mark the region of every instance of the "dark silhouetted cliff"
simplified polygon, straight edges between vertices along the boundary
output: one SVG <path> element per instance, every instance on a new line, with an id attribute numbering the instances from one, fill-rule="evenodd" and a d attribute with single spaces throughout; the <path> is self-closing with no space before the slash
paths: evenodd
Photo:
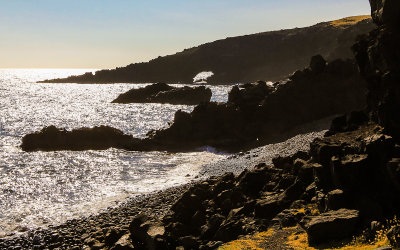
<path id="1" fill-rule="evenodd" d="M 367 33 L 375 27 L 369 16 L 356 16 L 329 22 L 320 23 L 309 27 L 267 32 L 223 39 L 188 49 L 175 54 L 157 58 L 145 63 L 138 63 L 115 69 L 97 71 L 94 75 L 90 72 L 80 76 L 74 76 L 64 79 L 49 80 L 44 82 L 65 83 L 69 82 L 88 83 L 104 83 L 125 82 L 132 83 L 155 82 L 178 83 L 191 83 L 195 75 L 203 71 L 211 71 L 215 74 L 209 79 L 209 83 L 216 84 L 225 84 L 241 82 L 251 82 L 261 79 L 274 81 L 281 79 L 296 70 L 307 66 L 310 57 L 316 54 L 320 54 L 329 61 L 339 58 L 352 58 L 351 46 L 355 41 L 357 35 Z"/>

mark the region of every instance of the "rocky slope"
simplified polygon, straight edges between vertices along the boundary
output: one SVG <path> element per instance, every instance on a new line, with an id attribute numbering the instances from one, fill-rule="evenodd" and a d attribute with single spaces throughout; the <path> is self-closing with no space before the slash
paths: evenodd
<path id="1" fill-rule="evenodd" d="M 202 102 L 209 102 L 212 96 L 212 93 L 210 89 L 203 86 L 193 87 L 193 88 L 185 86 L 180 88 L 173 87 L 168 85 L 164 83 L 157 83 L 138 89 L 132 89 L 126 92 L 119 95 L 112 103 L 166 103 L 180 105 L 196 105 Z"/>
<path id="2" fill-rule="evenodd" d="M 282 135 L 296 126 L 337 114 L 357 109 L 362 109 L 365 98 L 364 83 L 358 75 L 356 67 L 349 61 L 339 60 L 326 64 L 322 57 L 316 55 L 313 59 L 309 68 L 295 72 L 287 81 L 277 82 L 274 88 L 262 82 L 233 87 L 229 94 L 228 103 L 204 103 L 197 106 L 190 114 L 179 111 L 175 114 L 175 119 L 171 126 L 163 130 L 153 131 L 148 134 L 148 140 L 157 147 L 169 150 L 188 150 L 208 145 L 220 150 L 235 151 L 251 148 L 283 140 Z"/>
<path id="3" fill-rule="evenodd" d="M 228 38 L 209 43 L 185 50 L 176 54 L 157 58 L 145 63 L 138 63 L 115 69 L 98 71 L 94 74 L 88 73 L 63 79 L 48 80 L 43 82 L 63 83 L 67 82 L 88 83 L 106 83 L 125 82 L 132 83 L 155 82 L 180 83 L 192 83 L 194 78 L 200 71 L 214 71 L 214 76 L 207 81 L 211 84 L 222 84 L 242 82 L 253 82 L 259 79 L 273 80 L 279 80 L 296 70 L 306 67 L 311 56 L 320 54 L 330 61 L 339 58 L 345 59 L 353 57 L 350 48 L 354 42 L 357 35 L 367 33 L 375 27 L 369 16 L 358 16 L 314 25 L 309 27 L 267 32 L 237 37 Z"/>
<path id="4" fill-rule="evenodd" d="M 138 151 L 158 150 L 165 151 L 192 151 L 204 146 L 211 146 L 221 150 L 234 152 L 284 140 L 297 134 L 295 127 L 314 121 L 337 114 L 364 108 L 365 92 L 365 84 L 360 77 L 355 64 L 350 60 L 336 60 L 328 63 L 320 56 L 313 56 L 309 68 L 297 71 L 286 80 L 278 82 L 271 86 L 262 81 L 233 87 L 229 94 L 228 103 L 204 102 L 195 107 L 191 114 L 177 110 L 172 124 L 167 128 L 155 131 L 150 131 L 145 139 L 130 138 L 122 143 L 118 135 L 115 142 L 107 141 L 100 143 L 100 149 L 108 142 L 109 147 L 114 147 Z M 71 144 L 72 138 L 79 130 L 52 136 L 66 138 L 62 140 L 51 140 L 52 135 L 45 130 L 23 137 L 22 148 L 26 150 L 50 150 L 71 149 L 75 150 L 88 149 L 78 144 L 93 144 L 93 149 L 98 149 L 97 141 L 92 139 L 83 141 L 77 136 L 75 144 Z"/>
<path id="5" fill-rule="evenodd" d="M 399 88 L 398 81 L 400 60 L 398 44 L 400 17 L 400 3 L 395 0 L 371 0 L 373 19 L 380 26 L 368 36 L 361 39 L 354 47 L 359 66 L 368 83 L 369 94 L 368 98 L 370 121 L 368 116 L 361 112 L 352 112 L 349 116 L 344 115 L 333 120 L 331 128 L 324 138 L 313 140 L 309 152 L 300 152 L 288 157 L 279 157 L 273 160 L 273 165 L 260 164 L 250 171 L 245 171 L 237 176 L 230 174 L 215 178 L 211 178 L 190 188 L 171 208 L 173 214 L 165 216 L 160 220 L 138 216 L 131 221 L 128 233 L 112 243 L 106 243 L 101 246 L 113 249 L 141 247 L 149 249 L 215 249 L 223 243 L 252 232 L 265 230 L 274 225 L 285 227 L 300 224 L 307 232 L 309 244 L 314 245 L 353 236 L 365 229 L 363 234 L 367 242 L 373 239 L 374 235 L 379 234 L 387 221 L 400 213 L 400 146 L 398 120 L 399 104 Z M 388 223 L 387 238 L 391 245 L 396 248 L 400 247 L 400 226 Z"/>
<path id="6" fill-rule="evenodd" d="M 343 120 L 342 128 L 348 128 L 346 132 L 329 131 L 331 135 L 314 141 L 309 152 L 300 151 L 292 156 L 273 158 L 273 165 L 259 164 L 252 170 L 246 170 L 238 175 L 228 174 L 208 179 L 189 188 L 171 207 L 171 213 L 161 218 L 139 215 L 132 219 L 125 233 L 112 238 L 93 234 L 84 241 L 88 247 L 98 247 L 107 249 L 175 249 L 179 247 L 186 249 L 214 249 L 226 242 L 236 239 L 240 236 L 266 230 L 271 227 L 279 228 L 293 226 L 299 223 L 307 231 L 309 244 L 314 245 L 353 236 L 368 227 L 368 235 L 373 236 L 384 225 L 379 222 L 398 213 L 400 208 L 399 195 L 399 177 L 397 168 L 400 155 L 399 147 L 391 137 L 383 132 L 383 128 L 376 124 L 367 122 L 366 116 L 355 113 Z"/>

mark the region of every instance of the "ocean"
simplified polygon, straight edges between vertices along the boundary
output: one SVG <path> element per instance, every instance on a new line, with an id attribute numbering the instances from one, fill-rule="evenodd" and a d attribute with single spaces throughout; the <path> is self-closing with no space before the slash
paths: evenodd
<path id="1" fill-rule="evenodd" d="M 201 166 L 227 157 L 227 155 L 215 153 L 211 148 L 187 153 L 150 152 L 132 152 L 116 149 L 93 151 L 23 152 L 20 147 L 22 136 L 37 131 L 46 126 L 52 125 L 70 130 L 75 128 L 105 125 L 112 126 L 136 137 L 144 137 L 149 130 L 168 126 L 177 110 L 191 111 L 194 106 L 159 104 L 115 104 L 110 102 L 128 89 L 146 86 L 146 84 L 44 84 L 35 82 L 46 79 L 60 78 L 95 70 L 87 69 L 0 69 L 0 226 L 0 237 L 25 231 L 34 228 L 60 224 L 70 219 L 96 214 L 109 207 L 115 206 L 132 196 L 151 192 L 186 183 L 197 179 Z M 230 86 L 210 86 L 213 92 L 212 101 L 226 102 Z"/>

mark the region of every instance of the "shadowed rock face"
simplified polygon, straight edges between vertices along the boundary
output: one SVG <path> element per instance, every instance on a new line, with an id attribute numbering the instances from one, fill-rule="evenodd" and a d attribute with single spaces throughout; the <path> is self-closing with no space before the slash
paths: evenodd
<path id="1" fill-rule="evenodd" d="M 400 24 L 400 2 L 395 0 L 370 0 L 371 10 L 371 15 L 375 23 L 381 26 L 381 25 L 385 25 L 389 24 L 392 25 L 396 25 Z"/>
<path id="2" fill-rule="evenodd" d="M 239 236 L 267 230 L 271 225 L 275 229 L 294 226 L 299 223 L 307 232 L 309 243 L 313 245 L 350 237 L 370 225 L 371 221 L 389 218 L 400 209 L 399 194 L 399 177 L 400 151 L 391 137 L 383 133 L 383 128 L 376 124 L 358 120 L 359 114 L 355 114 L 356 118 L 349 116 L 345 123 L 348 128 L 358 127 L 351 131 L 334 133 L 330 131 L 331 136 L 317 139 L 312 143 L 310 152 L 298 152 L 292 156 L 275 158 L 270 166 L 262 163 L 236 176 L 230 173 L 217 177 L 210 178 L 193 186 L 182 195 L 171 208 L 171 213 L 159 220 L 138 216 L 132 220 L 127 238 L 136 246 L 149 246 L 156 245 L 155 249 L 175 249 L 181 245 L 186 249 L 213 249 L 221 244 L 238 238 Z M 163 233 L 152 236 L 154 227 Z M 388 174 L 394 178 L 388 179 Z M 144 236 L 139 240 L 138 235 Z"/>
<path id="3" fill-rule="evenodd" d="M 199 72 L 211 71 L 215 74 L 206 81 L 211 84 L 223 84 L 243 82 L 253 82 L 259 79 L 264 79 L 274 81 L 279 80 L 296 70 L 306 67 L 311 56 L 320 54 L 330 61 L 339 58 L 352 58 L 350 47 L 354 42 L 357 35 L 367 33 L 375 27 L 371 20 L 366 17 L 356 17 L 349 20 L 321 23 L 310 27 L 268 32 L 224 39 L 205 44 L 171 55 L 157 58 L 145 63 L 138 63 L 110 70 L 97 71 L 94 75 L 90 72 L 80 76 L 75 76 L 64 79 L 49 80 L 44 82 L 110 83 L 123 82 L 141 83 L 146 82 L 192 83 L 194 78 Z"/>
<path id="4" fill-rule="evenodd" d="M 204 102 L 195 107 L 191 113 L 180 111 L 176 112 L 173 123 L 168 128 L 149 132 L 146 138 L 133 140 L 128 144 L 116 144 L 108 143 L 109 147 L 116 147 L 131 150 L 145 151 L 149 150 L 184 151 L 191 151 L 204 146 L 212 146 L 220 150 L 229 151 L 237 151 L 283 140 L 297 133 L 295 127 L 333 115 L 363 108 L 365 87 L 354 63 L 350 61 L 336 60 L 328 64 L 321 56 L 315 56 L 309 68 L 297 71 L 286 80 L 269 85 L 262 81 L 233 87 L 229 94 L 229 101 L 225 103 Z M 72 145 L 75 151 L 75 145 L 57 139 L 56 143 L 65 144 L 56 146 L 53 150 L 65 149 Z M 139 91 L 151 92 L 153 88 L 158 86 L 167 89 L 167 85 L 159 84 L 150 86 Z M 30 139 L 32 146 L 29 150 L 42 150 L 40 139 L 36 148 L 34 146 L 34 139 Z M 77 143 L 90 143 L 77 138 Z M 94 149 L 99 148 L 94 141 Z M 118 135 L 115 140 L 119 141 Z M 292 134 L 287 132 L 293 130 Z M 52 150 L 49 146 L 47 150 Z M 108 136 L 112 137 L 113 133 Z"/>
<path id="5" fill-rule="evenodd" d="M 196 87 L 192 88 L 187 86 L 180 88 L 176 88 L 168 85 L 164 83 L 157 83 L 145 87 L 140 89 L 132 89 L 127 92 L 120 95 L 112 102 L 115 103 L 165 103 L 185 105 L 194 105 L 198 104 L 202 102 L 209 102 L 212 96 L 212 93 L 210 89 L 203 86 Z"/>
<path id="6" fill-rule="evenodd" d="M 276 83 L 275 87 L 267 86 L 265 82 L 260 81 L 253 84 L 248 84 L 233 87 L 229 94 L 228 103 L 204 103 L 196 106 L 191 114 L 179 111 L 175 115 L 174 122 L 168 129 L 153 131 L 148 134 L 150 141 L 174 150 L 182 150 L 209 145 L 222 150 L 235 151 L 282 140 L 282 134 L 296 126 L 320 119 L 329 116 L 363 108 L 365 100 L 365 86 L 357 71 L 356 66 L 350 61 L 338 60 L 328 64 L 321 58 L 312 63 L 313 68 L 297 71 L 286 81 Z"/>
<path id="7" fill-rule="evenodd" d="M 360 39 L 353 47 L 354 52 L 362 74 L 366 79 L 368 83 L 368 106 L 372 119 L 382 125 L 394 136 L 400 140 L 400 45 L 400 31 L 399 27 L 400 21 L 400 2 L 395 0 L 388 0 L 384 1 L 378 0 L 371 0 L 372 14 L 374 21 L 379 27 Z"/>

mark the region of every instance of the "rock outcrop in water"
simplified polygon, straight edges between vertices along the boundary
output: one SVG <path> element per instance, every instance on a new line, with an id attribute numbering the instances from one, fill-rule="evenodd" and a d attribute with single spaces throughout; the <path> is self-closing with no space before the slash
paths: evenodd
<path id="1" fill-rule="evenodd" d="M 157 58 L 145 63 L 138 63 L 110 70 L 99 70 L 95 74 L 89 73 L 79 76 L 74 76 L 63 79 L 48 80 L 43 82 L 64 83 L 113 83 L 124 82 L 133 83 L 156 82 L 179 83 L 191 83 L 198 73 L 204 71 L 211 71 L 215 74 L 206 81 L 211 84 L 223 84 L 243 82 L 253 82 L 259 79 L 264 79 L 274 81 L 281 79 L 297 69 L 307 66 L 309 58 L 316 54 L 320 54 L 330 61 L 339 58 L 347 59 L 352 57 L 350 47 L 355 41 L 356 35 L 367 33 L 375 27 L 369 16 L 357 16 L 334 21 L 322 23 L 309 27 L 267 32 L 224 39 L 209 43 L 185 50 L 176 54 Z"/>
<path id="2" fill-rule="evenodd" d="M 314 56 L 311 61 L 310 67 L 303 70 L 298 70 L 285 81 L 278 82 L 271 86 L 262 81 L 233 87 L 229 94 L 227 103 L 204 102 L 195 107 L 191 113 L 176 111 L 173 123 L 167 128 L 155 131 L 150 131 L 145 139 L 135 139 L 128 145 L 118 146 L 125 149 L 139 151 L 158 150 L 165 151 L 192 151 L 204 146 L 212 146 L 219 150 L 232 151 L 237 151 L 280 141 L 296 133 L 295 127 L 333 115 L 364 108 L 365 98 L 365 84 L 360 77 L 355 64 L 350 60 L 338 60 L 328 63 L 320 56 Z M 293 134 L 287 134 L 288 130 L 294 130 Z M 68 146 L 59 146 L 54 149 L 63 148 Z"/>
<path id="3" fill-rule="evenodd" d="M 168 85 L 164 83 L 157 83 L 138 89 L 132 89 L 124 93 L 119 95 L 112 103 L 164 103 L 186 105 L 196 105 L 202 102 L 209 102 L 212 96 L 212 93 L 210 89 L 203 86 L 193 87 L 194 88 L 185 86 L 180 88 L 173 87 Z"/>
<path id="4" fill-rule="evenodd" d="M 135 140 L 132 136 L 123 134 L 123 132 L 117 129 L 106 126 L 102 126 L 91 128 L 82 128 L 69 131 L 63 129 L 59 129 L 54 126 L 44 127 L 41 131 L 35 133 L 29 134 L 23 137 L 21 147 L 25 151 L 35 151 L 39 150 L 44 151 L 67 150 L 104 150 L 112 147 L 117 148 L 128 148 Z"/>

